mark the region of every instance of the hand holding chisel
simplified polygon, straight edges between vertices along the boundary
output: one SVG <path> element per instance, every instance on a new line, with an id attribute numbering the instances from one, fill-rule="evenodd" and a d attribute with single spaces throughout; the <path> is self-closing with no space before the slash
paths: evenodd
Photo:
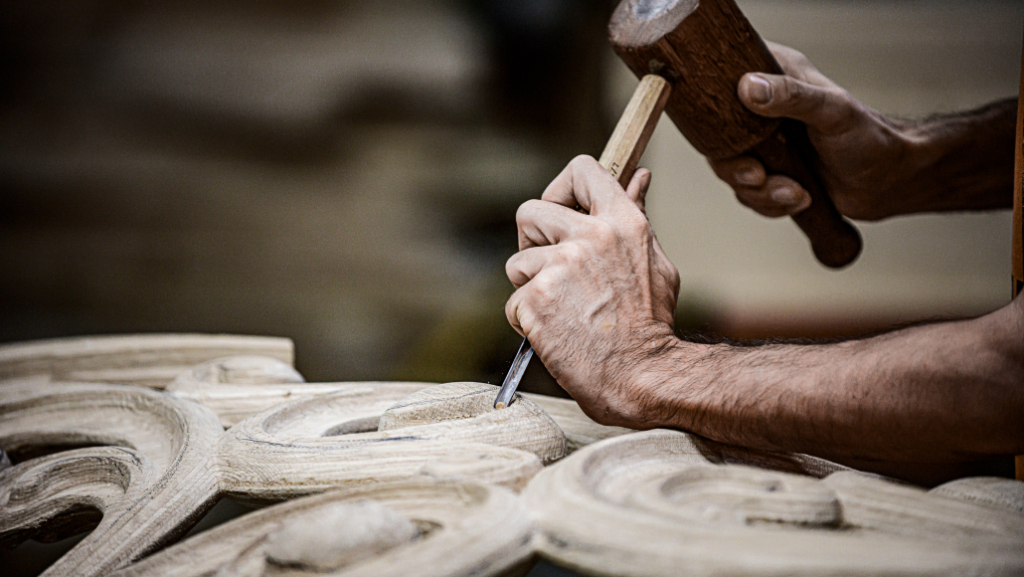
<path id="1" fill-rule="evenodd" d="M 621 186 L 625 187 L 632 177 L 638 162 L 651 136 L 668 98 L 670 88 L 665 79 L 655 75 L 646 75 L 641 81 L 626 108 L 600 158 L 599 163 L 615 177 Z M 528 339 L 524 339 L 499 391 L 494 405 L 495 409 L 503 409 L 509 405 L 533 355 L 533 350 Z"/>

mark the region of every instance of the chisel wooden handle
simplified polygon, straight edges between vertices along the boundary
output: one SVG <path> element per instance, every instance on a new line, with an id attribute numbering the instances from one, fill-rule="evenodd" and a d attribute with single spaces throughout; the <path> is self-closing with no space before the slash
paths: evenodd
<path id="1" fill-rule="evenodd" d="M 795 121 L 765 118 L 754 114 L 743 106 L 737 95 L 737 85 L 744 73 L 751 72 L 783 73 L 781 68 L 762 40 L 732 0 L 623 0 L 616 10 L 609 25 L 610 42 L 614 50 L 638 77 L 653 72 L 666 78 L 673 89 L 664 111 L 699 152 L 712 159 L 751 154 L 760 159 L 768 172 L 792 177 L 812 195 L 812 206 L 793 218 L 809 238 L 817 259 L 829 267 L 841 267 L 853 261 L 861 251 L 861 239 L 857 230 L 840 216 L 817 176 L 818 158 L 807 137 L 806 127 Z"/>
<path id="2" fill-rule="evenodd" d="M 615 177 L 623 188 L 627 186 L 648 143 L 668 99 L 671 90 L 667 81 L 662 77 L 650 74 L 641 78 L 640 82 L 622 115 L 598 162 Z"/>

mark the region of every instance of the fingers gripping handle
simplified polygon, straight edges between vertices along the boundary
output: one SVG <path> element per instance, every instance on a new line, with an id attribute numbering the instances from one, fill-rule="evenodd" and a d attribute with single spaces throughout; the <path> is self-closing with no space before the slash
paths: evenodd
<path id="1" fill-rule="evenodd" d="M 761 161 L 769 174 L 783 174 L 791 177 L 809 192 L 812 202 L 808 208 L 792 217 L 810 241 L 815 257 L 824 265 L 833 268 L 841 268 L 854 261 L 862 250 L 862 240 L 856 228 L 840 215 L 813 168 L 818 164 L 817 153 L 808 139 L 806 128 L 802 123 L 786 119 L 777 131 L 752 149 L 751 153 Z"/>
<path id="2" fill-rule="evenodd" d="M 622 187 L 626 188 L 647 145 L 668 99 L 670 87 L 666 80 L 656 75 L 646 75 L 641 80 L 619 121 L 598 162 L 614 176 Z M 494 402 L 495 409 L 503 409 L 509 405 L 533 355 L 533 348 L 525 337 Z M 581 212 L 586 212 L 583 208 L 577 208 Z"/>
<path id="3" fill-rule="evenodd" d="M 620 119 L 599 160 L 600 164 L 614 176 L 623 188 L 627 186 L 648 143 L 669 97 L 670 86 L 664 78 L 649 73 L 642 78 Z"/>

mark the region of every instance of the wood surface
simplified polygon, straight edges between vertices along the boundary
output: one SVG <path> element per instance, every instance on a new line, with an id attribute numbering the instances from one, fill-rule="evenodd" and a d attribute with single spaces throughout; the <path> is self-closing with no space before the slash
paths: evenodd
<path id="1" fill-rule="evenodd" d="M 94 384 L 11 382 L 0 385 L 0 445 L 20 462 L 0 471 L 0 545 L 11 546 L 30 538 L 45 541 L 61 539 L 93 526 L 92 532 L 45 572 L 47 576 L 88 577 L 106 575 L 167 543 L 188 530 L 215 502 L 218 484 L 213 465 L 213 447 L 222 430 L 214 415 L 205 407 L 141 387 Z"/>
<path id="2" fill-rule="evenodd" d="M 522 494 L 541 533 L 537 544 L 543 557 L 588 575 L 644 576 L 665 575 L 1009 575 L 1024 572 L 1024 517 L 1015 504 L 1007 507 L 1000 498 L 958 498 L 963 492 L 938 488 L 929 492 L 811 458 L 776 460 L 753 452 L 733 451 L 728 464 L 722 464 L 716 444 L 679 431 L 655 430 L 621 436 L 590 445 L 537 475 Z M 984 494 L 990 488 L 976 482 L 970 490 Z M 995 493 L 1004 496 L 1017 493 L 998 486 Z"/>
<path id="3" fill-rule="evenodd" d="M 747 72 L 783 73 L 781 68 L 758 34 L 732 0 L 623 0 L 613 14 L 609 27 L 609 39 L 614 50 L 638 78 L 652 73 L 665 77 L 673 86 L 664 110 L 687 139 L 701 154 L 716 159 L 751 153 L 761 160 L 769 174 L 785 174 L 800 182 L 812 197 L 811 206 L 793 218 L 809 239 L 816 258 L 828 267 L 842 267 L 855 260 L 861 249 L 861 239 L 855 228 L 839 214 L 816 174 L 817 156 L 807 137 L 806 127 L 799 123 L 761 117 L 747 110 L 737 96 L 738 81 Z"/>
<path id="4" fill-rule="evenodd" d="M 438 383 L 392 382 L 372 382 L 306 383 L 300 374 L 289 365 L 274 358 L 253 356 L 238 356 L 211 360 L 184 371 L 167 386 L 166 390 L 174 395 L 204 404 L 215 412 L 224 427 L 228 428 L 257 413 L 281 403 L 339 393 L 365 399 L 383 391 L 386 396 L 376 407 L 381 411 L 385 410 L 398 394 L 410 394 Z M 534 402 L 550 416 L 564 433 L 570 452 L 598 440 L 630 432 L 629 429 L 601 425 L 586 416 L 575 401 L 530 393 L 519 393 L 524 397 Z"/>
<path id="5" fill-rule="evenodd" d="M 361 394 L 345 392 L 279 405 L 255 415 L 228 430 L 216 448 L 221 487 L 234 498 L 245 501 L 267 502 L 292 498 L 341 486 L 405 479 L 417 477 L 472 479 L 520 490 L 543 465 L 559 458 L 567 452 L 565 438 L 558 426 L 531 400 L 516 397 L 508 408 L 496 411 L 491 405 L 498 387 L 476 383 L 452 383 L 419 390 L 410 394 L 408 385 L 382 384 L 365 388 Z"/>
<path id="6" fill-rule="evenodd" d="M 15 380 L 0 383 L 0 546 L 31 539 L 54 540 L 91 528 L 92 532 L 45 573 L 49 575 L 234 575 L 342 574 L 522 575 L 537 553 L 589 575 L 743 574 L 748 575 L 1020 574 L 1024 567 L 1024 483 L 1008 479 L 968 478 L 925 491 L 805 455 L 751 451 L 672 431 L 635 432 L 595 424 L 570 400 L 518 394 L 506 410 L 491 408 L 497 387 L 478 383 L 306 383 L 290 365 L 274 358 L 247 355 L 209 360 L 181 372 L 164 392 L 140 386 Z M 222 495 L 256 504 L 290 500 L 249 514 L 168 548 Z M 110 371 L 133 364 L 120 355 L 95 358 L 89 370 Z M 243 419 L 224 432 L 225 421 Z"/>
<path id="7" fill-rule="evenodd" d="M 671 92 L 670 86 L 664 78 L 651 74 L 642 77 L 613 132 L 599 160 L 599 164 L 612 174 L 623 188 L 627 186 L 651 137 Z"/>
<path id="8" fill-rule="evenodd" d="M 114 383 L 162 388 L 184 370 L 211 359 L 234 355 L 260 355 L 276 358 L 290 365 L 294 362 L 293 343 L 287 338 L 227 335 L 176 334 L 137 334 L 132 335 L 76 337 L 0 345 L 0 380 L 31 378 L 41 380 Z"/>
<path id="9" fill-rule="evenodd" d="M 371 382 L 309 383 L 289 364 L 275 358 L 258 356 L 236 356 L 213 359 L 181 372 L 165 389 L 176 396 L 204 404 L 215 412 L 224 427 L 228 428 L 263 410 L 285 402 L 343 392 L 356 396 L 373 395 L 376 390 L 389 390 L 384 404 L 398 399 L 394 395 L 409 394 L 437 383 L 391 382 Z"/>
<path id="10" fill-rule="evenodd" d="M 242 576 L 325 573 L 342 576 L 414 575 L 428 577 L 505 575 L 530 562 L 533 551 L 531 544 L 532 527 L 522 501 L 509 491 L 493 486 L 420 480 L 357 486 L 299 499 L 257 511 L 196 536 L 115 574 L 116 577 L 155 577 Z"/>

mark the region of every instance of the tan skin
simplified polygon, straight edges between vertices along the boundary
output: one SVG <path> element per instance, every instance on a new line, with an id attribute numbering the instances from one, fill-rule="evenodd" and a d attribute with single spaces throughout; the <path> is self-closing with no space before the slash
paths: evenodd
<path id="1" fill-rule="evenodd" d="M 688 343 L 674 336 L 673 318 L 679 286 L 679 273 L 661 249 L 643 210 L 651 172 L 640 169 L 625 190 L 591 157 L 575 158 L 537 200 L 526 202 L 517 213 L 520 250 L 505 266 L 516 289 L 505 308 L 510 323 L 528 338 L 551 373 L 590 416 L 600 423 L 643 429 L 666 427 L 688 430 L 719 441 L 758 448 L 804 452 L 924 483 L 935 483 L 970 472 L 993 457 L 1024 453 L 1024 302 L 1021 298 L 981 318 L 908 328 L 871 338 L 830 344 L 745 347 Z M 1001 104 L 966 116 L 911 123 L 890 120 L 860 104 L 790 48 L 771 46 L 789 76 L 746 75 L 737 89 L 743 104 L 765 116 L 789 116 L 804 121 L 824 163 L 820 169 L 838 209 L 850 218 L 873 220 L 915 212 L 1001 208 L 1010 206 L 1014 112 Z M 717 174 L 734 188 L 740 202 L 767 216 L 782 216 L 807 208 L 806 193 L 788 178 L 764 176 L 764 169 L 752 158 L 739 158 L 711 163 Z M 757 104 L 755 96 L 766 87 L 771 86 L 769 104 Z M 576 204 L 590 211 L 588 216 L 574 211 Z"/>

